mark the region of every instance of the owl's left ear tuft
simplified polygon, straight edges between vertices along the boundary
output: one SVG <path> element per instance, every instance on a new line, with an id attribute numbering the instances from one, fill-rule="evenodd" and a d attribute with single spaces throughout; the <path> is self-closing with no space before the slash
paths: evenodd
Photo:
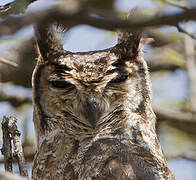
<path id="1" fill-rule="evenodd" d="M 43 60 L 46 61 L 52 61 L 56 58 L 57 58 L 64 52 L 62 44 L 60 40 L 56 37 L 53 26 L 48 24 L 36 24 L 34 25 L 35 33 L 35 37 L 37 44 L 39 52 L 41 55 Z"/>

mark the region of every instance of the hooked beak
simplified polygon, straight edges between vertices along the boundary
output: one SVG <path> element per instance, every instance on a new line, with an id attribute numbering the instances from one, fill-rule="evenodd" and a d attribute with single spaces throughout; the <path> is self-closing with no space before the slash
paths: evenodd
<path id="1" fill-rule="evenodd" d="M 93 128 L 97 127 L 96 126 L 96 124 L 98 117 L 98 111 L 96 105 L 95 98 L 92 96 L 88 96 L 90 97 L 87 97 L 86 101 L 87 107 L 87 111 L 88 119 Z"/>

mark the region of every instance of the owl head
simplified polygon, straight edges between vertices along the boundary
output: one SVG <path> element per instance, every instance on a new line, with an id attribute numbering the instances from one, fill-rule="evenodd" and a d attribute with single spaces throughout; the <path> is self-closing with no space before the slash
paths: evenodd
<path id="1" fill-rule="evenodd" d="M 34 111 L 34 120 L 38 131 L 45 132 L 49 131 L 55 128 L 63 129 L 66 133 L 72 135 L 91 134 L 96 133 L 111 127 L 116 129 L 121 126 L 121 122 L 125 119 L 128 113 L 133 112 L 145 114 L 146 105 L 150 102 L 150 92 L 147 66 L 141 55 L 142 53 L 141 48 L 142 46 L 141 33 L 134 33 L 121 31 L 118 35 L 118 41 L 117 45 L 111 48 L 99 51 L 81 52 L 74 53 L 64 50 L 61 42 L 55 35 L 53 26 L 39 25 L 35 25 L 35 33 L 39 55 L 36 67 L 33 74 L 33 80 L 34 102 L 35 106 Z"/>

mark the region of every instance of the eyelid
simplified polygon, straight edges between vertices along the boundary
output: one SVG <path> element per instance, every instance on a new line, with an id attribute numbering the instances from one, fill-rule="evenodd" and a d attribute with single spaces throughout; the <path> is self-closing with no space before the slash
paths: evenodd
<path id="1" fill-rule="evenodd" d="M 47 80 L 50 82 L 55 81 L 65 81 L 65 79 L 57 77 L 51 76 L 50 77 L 49 76 Z"/>
<path id="2" fill-rule="evenodd" d="M 67 81 L 63 81 L 55 80 L 56 81 L 51 81 L 51 85 L 53 88 L 60 89 L 64 89 L 72 87 L 73 87 L 75 86 L 71 83 Z"/>
<path id="3" fill-rule="evenodd" d="M 74 88 L 75 86 L 73 83 L 61 78 L 52 78 L 50 77 L 48 78 L 49 86 L 51 89 L 57 91 L 55 90 L 61 91 L 70 90 Z"/>
<path id="4" fill-rule="evenodd" d="M 123 75 L 118 75 L 109 82 L 111 83 L 115 83 L 113 84 L 118 83 L 125 82 L 127 80 L 128 76 L 127 74 L 121 74 Z"/>
<path id="5" fill-rule="evenodd" d="M 61 81 L 66 81 L 69 76 L 66 75 L 68 74 L 62 73 L 54 73 L 50 75 L 47 79 L 49 81 L 56 81 L 54 80 L 58 81 L 56 80 Z"/>

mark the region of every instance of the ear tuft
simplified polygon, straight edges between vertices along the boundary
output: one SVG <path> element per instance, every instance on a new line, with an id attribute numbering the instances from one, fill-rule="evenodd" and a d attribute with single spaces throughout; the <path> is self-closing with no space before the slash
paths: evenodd
<path id="1" fill-rule="evenodd" d="M 150 44 L 151 43 L 155 41 L 154 38 L 142 38 L 140 42 L 142 45 Z"/>
<path id="2" fill-rule="evenodd" d="M 41 55 L 45 62 L 46 61 L 51 61 L 58 57 L 59 56 L 64 52 L 63 47 L 61 42 L 55 35 L 54 29 L 52 25 L 46 25 L 36 24 L 35 26 L 34 24 L 35 33 L 35 37 L 38 47 L 39 51 Z"/>
<path id="3" fill-rule="evenodd" d="M 141 36 L 142 38 L 142 32 L 140 31 L 131 31 L 121 30 L 117 32 L 118 34 L 118 42 L 119 46 L 121 43 L 122 48 L 124 48 L 124 51 L 122 51 L 124 54 L 124 56 L 135 57 L 137 56 L 140 50 L 139 51 Z M 135 9 L 134 10 L 130 12 L 127 18 L 128 19 L 131 21 L 135 21 L 139 15 L 139 11 Z"/>
<path id="4" fill-rule="evenodd" d="M 118 46 L 123 49 L 122 50 L 121 52 L 123 53 L 122 56 L 129 57 L 136 57 L 138 54 L 140 50 L 139 48 L 140 46 L 140 42 L 142 35 L 140 32 L 134 32 L 134 33 L 126 31 L 121 31 L 119 32 L 118 33 Z"/>

